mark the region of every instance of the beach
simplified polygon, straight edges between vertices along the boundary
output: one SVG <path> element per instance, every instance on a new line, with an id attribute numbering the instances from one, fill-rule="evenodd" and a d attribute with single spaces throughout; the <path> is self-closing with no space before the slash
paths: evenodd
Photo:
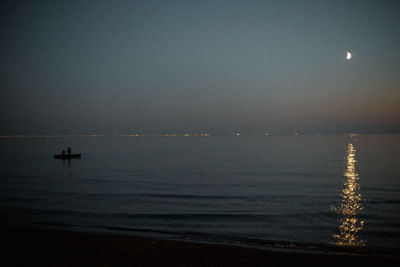
<path id="1" fill-rule="evenodd" d="M 2 240 L 5 247 L 2 253 L 5 257 L 6 266 L 131 266 L 288 266 L 337 266 L 341 265 L 388 266 L 395 266 L 400 264 L 400 258 L 392 256 L 381 256 L 341 254 L 291 251 L 277 251 L 237 246 L 158 239 L 132 235 L 86 232 L 80 232 L 61 229 L 50 229 L 14 226 L 4 226 L 2 230 Z"/>

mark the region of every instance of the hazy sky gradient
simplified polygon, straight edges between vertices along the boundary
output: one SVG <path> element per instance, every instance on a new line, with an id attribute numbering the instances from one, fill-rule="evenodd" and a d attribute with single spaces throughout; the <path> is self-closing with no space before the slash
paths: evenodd
<path id="1" fill-rule="evenodd" d="M 63 133 L 104 132 L 110 133 L 147 132 L 155 133 L 192 131 L 197 132 L 225 133 L 239 131 L 254 133 L 268 131 L 274 133 L 294 132 L 400 132 L 400 1 L 214 1 L 2 1 L 0 8 L 0 74 L 1 133 Z M 346 60 L 346 51 L 352 51 L 353 57 L 350 61 Z"/>

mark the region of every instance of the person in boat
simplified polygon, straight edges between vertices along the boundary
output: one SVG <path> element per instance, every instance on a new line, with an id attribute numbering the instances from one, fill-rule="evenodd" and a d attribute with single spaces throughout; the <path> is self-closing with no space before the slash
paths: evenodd
<path id="1" fill-rule="evenodd" d="M 70 157 L 71 153 L 71 149 L 72 148 L 68 147 L 68 154 Z"/>

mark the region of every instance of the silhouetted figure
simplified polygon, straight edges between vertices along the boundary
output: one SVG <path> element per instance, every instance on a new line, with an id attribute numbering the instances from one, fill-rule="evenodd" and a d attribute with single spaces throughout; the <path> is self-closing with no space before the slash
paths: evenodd
<path id="1" fill-rule="evenodd" d="M 68 147 L 68 154 L 70 157 L 71 153 L 71 149 L 72 148 Z"/>
<path id="2" fill-rule="evenodd" d="M 62 150 L 62 155 L 65 156 L 65 150 Z"/>

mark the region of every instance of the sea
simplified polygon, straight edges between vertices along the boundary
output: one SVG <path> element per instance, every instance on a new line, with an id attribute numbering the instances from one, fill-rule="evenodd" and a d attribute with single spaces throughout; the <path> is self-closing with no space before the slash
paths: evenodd
<path id="1" fill-rule="evenodd" d="M 400 135 L 347 135 L 188 136 L 0 136 L 0 209 L 2 225 L 24 225 L 95 232 L 106 232 L 149 236 L 168 239 L 216 243 L 272 249 L 280 249 L 378 254 L 400 254 Z M 82 153 L 81 159 L 61 160 L 53 157 L 70 147 L 73 153 Z"/>

